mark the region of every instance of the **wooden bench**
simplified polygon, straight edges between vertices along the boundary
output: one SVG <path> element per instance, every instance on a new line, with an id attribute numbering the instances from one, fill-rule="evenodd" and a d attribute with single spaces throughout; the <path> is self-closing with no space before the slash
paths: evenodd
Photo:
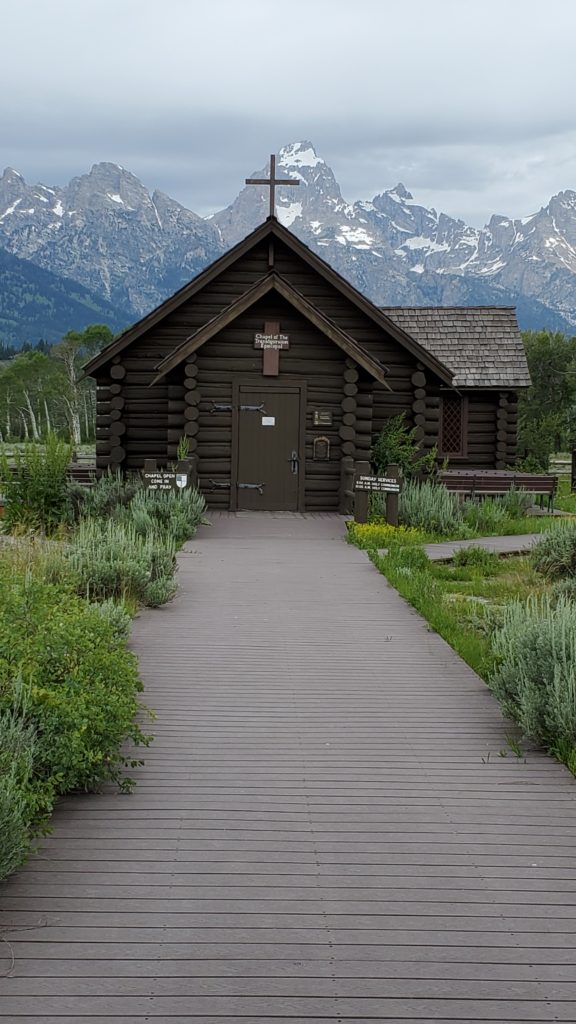
<path id="1" fill-rule="evenodd" d="M 472 497 L 481 496 L 500 496 L 514 489 L 534 494 L 540 497 L 541 507 L 546 497 L 549 511 L 553 511 L 555 494 L 557 489 L 557 478 L 551 475 L 526 473 L 501 470 L 449 470 L 439 472 L 438 481 L 446 486 L 449 491 Z"/>
<path id="2" fill-rule="evenodd" d="M 67 473 L 68 479 L 87 487 L 92 486 L 100 474 L 97 469 L 95 464 L 84 464 L 76 462 L 72 462 L 68 468 Z"/>

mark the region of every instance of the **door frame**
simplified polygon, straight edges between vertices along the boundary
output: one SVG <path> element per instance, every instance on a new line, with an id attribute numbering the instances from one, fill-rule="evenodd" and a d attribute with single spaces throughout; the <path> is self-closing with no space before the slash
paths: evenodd
<path id="1" fill-rule="evenodd" d="M 284 378 L 278 383 L 267 382 L 260 384 L 252 378 L 238 378 L 233 380 L 232 389 L 232 431 L 230 511 L 236 512 L 238 508 L 238 478 L 240 431 L 240 401 L 241 389 L 264 393 L 268 391 L 272 393 L 298 393 L 300 404 L 298 447 L 299 462 L 297 512 L 305 512 L 306 428 L 307 400 L 307 387 L 306 382 Z"/>

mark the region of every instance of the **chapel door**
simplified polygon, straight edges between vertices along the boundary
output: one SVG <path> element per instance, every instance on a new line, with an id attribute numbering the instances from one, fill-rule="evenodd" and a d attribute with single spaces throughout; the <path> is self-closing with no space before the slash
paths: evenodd
<path id="1" fill-rule="evenodd" d="M 303 452 L 301 448 L 301 390 L 297 387 L 272 387 L 262 388 L 240 385 L 238 393 L 237 430 L 238 447 L 237 451 L 236 508 L 246 510 L 275 511 L 298 511 L 301 507 L 303 492 Z"/>

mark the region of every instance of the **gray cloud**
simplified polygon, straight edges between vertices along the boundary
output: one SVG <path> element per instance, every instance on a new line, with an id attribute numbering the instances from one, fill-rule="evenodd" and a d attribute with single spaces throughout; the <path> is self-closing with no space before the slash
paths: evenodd
<path id="1" fill-rule="evenodd" d="M 0 121 L 3 161 L 19 168 L 28 180 L 61 184 L 99 160 L 115 160 L 201 214 L 228 205 L 248 175 L 263 165 L 270 151 L 294 139 L 309 138 L 333 168 L 347 199 L 368 198 L 401 180 L 424 202 L 479 224 L 494 211 L 523 215 L 545 203 L 552 192 L 576 184 L 576 113 L 573 106 L 572 53 L 576 14 L 572 0 L 508 0 L 485 0 L 481 7 L 471 0 L 414 0 L 409 7 L 383 0 L 293 0 L 289 6 L 272 8 L 268 0 L 215 0 L 209 5 L 192 0 L 165 0 L 161 7 L 150 0 L 54 0 L 48 5 L 24 3 L 3 14 L 3 35 L 8 41 L 0 68 L 0 86 L 4 100 Z"/>

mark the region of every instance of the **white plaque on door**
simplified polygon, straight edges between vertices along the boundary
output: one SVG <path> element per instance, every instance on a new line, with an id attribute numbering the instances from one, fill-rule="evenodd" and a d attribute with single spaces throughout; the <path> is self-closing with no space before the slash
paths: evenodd
<path id="1" fill-rule="evenodd" d="M 273 416 L 262 416 L 262 426 L 275 426 L 275 417 Z"/>

